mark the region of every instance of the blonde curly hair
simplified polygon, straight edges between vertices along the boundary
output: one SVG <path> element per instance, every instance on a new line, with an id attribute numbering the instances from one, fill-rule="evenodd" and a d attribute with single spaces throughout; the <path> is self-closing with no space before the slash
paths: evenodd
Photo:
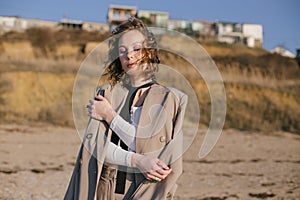
<path id="1" fill-rule="evenodd" d="M 130 18 L 119 25 L 112 31 L 112 36 L 109 42 L 109 51 L 108 60 L 106 63 L 104 76 L 106 76 L 109 80 L 111 85 L 113 86 L 120 81 L 124 82 L 128 81 L 128 79 L 122 67 L 119 57 L 119 40 L 122 35 L 127 32 L 131 30 L 137 30 L 141 32 L 145 37 L 143 44 L 141 64 L 146 64 L 144 70 L 145 79 L 150 79 L 155 80 L 155 73 L 158 69 L 158 65 L 160 62 L 158 55 L 157 41 L 153 33 L 149 31 L 142 21 L 134 17 L 130 17 Z"/>

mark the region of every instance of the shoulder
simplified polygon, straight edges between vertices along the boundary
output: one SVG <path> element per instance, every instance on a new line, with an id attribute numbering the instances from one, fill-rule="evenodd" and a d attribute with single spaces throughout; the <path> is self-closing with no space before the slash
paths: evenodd
<path id="1" fill-rule="evenodd" d="M 111 91 L 111 87 L 112 88 L 110 84 L 106 84 L 98 86 L 95 88 L 95 93 L 94 91 L 95 97 L 97 93 L 98 95 L 99 91 L 104 91 L 105 95 L 108 91 Z"/>
<path id="2" fill-rule="evenodd" d="M 157 84 L 155 84 L 152 88 L 157 91 L 163 93 L 168 93 L 171 98 L 178 102 L 182 102 L 182 101 L 186 102 L 188 98 L 188 96 L 183 92 L 176 88 L 172 87 L 165 86 Z"/>
<path id="3" fill-rule="evenodd" d="M 168 87 L 168 88 L 172 93 L 175 97 L 181 100 L 182 99 L 184 99 L 188 97 L 185 93 L 176 88 L 172 87 Z"/>
<path id="4" fill-rule="evenodd" d="M 111 85 L 109 84 L 106 84 L 98 86 L 95 88 L 98 90 L 104 90 L 111 89 Z"/>

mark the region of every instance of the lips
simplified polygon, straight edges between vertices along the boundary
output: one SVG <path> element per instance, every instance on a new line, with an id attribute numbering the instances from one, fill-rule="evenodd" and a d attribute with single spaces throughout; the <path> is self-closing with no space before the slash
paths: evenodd
<path id="1" fill-rule="evenodd" d="M 129 68 L 135 67 L 133 66 L 137 63 L 133 62 L 130 62 L 132 63 L 128 63 L 127 66 Z"/>

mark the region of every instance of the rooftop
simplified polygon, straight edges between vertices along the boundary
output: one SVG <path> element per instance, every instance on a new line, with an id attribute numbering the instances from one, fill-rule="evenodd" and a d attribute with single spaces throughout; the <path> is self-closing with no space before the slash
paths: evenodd
<path id="1" fill-rule="evenodd" d="M 160 14 L 167 14 L 168 16 L 169 13 L 164 11 L 160 11 L 146 10 L 139 10 L 139 12 L 146 12 Z"/>
<path id="2" fill-rule="evenodd" d="M 109 8 L 113 8 L 124 9 L 131 9 L 129 10 L 133 9 L 135 10 L 138 8 L 136 6 L 132 6 L 120 5 L 110 5 Z"/>

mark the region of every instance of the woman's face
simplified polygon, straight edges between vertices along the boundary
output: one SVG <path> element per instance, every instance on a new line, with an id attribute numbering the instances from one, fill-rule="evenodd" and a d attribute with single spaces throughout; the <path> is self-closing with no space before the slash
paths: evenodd
<path id="1" fill-rule="evenodd" d="M 141 70 L 141 67 L 138 67 L 143 57 L 142 48 L 143 50 L 143 43 L 145 39 L 144 35 L 139 31 L 137 30 L 132 30 L 125 33 L 120 37 L 119 42 L 119 57 L 122 67 L 122 68 L 125 72 L 126 73 L 130 75 L 131 74 L 136 73 Z"/>

